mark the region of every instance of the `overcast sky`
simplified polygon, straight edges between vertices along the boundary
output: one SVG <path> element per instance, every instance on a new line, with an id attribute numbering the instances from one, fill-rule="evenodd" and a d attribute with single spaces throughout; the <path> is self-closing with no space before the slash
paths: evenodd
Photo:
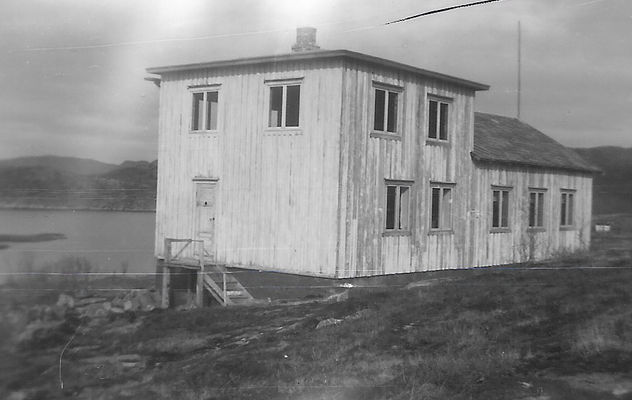
<path id="1" fill-rule="evenodd" d="M 86 157 L 116 163 L 126 160 L 155 160 L 157 151 L 158 89 L 145 80 L 145 67 L 287 53 L 295 40 L 295 28 L 301 24 L 317 27 L 318 44 L 325 49 L 349 49 L 489 84 L 492 89 L 477 94 L 475 110 L 511 116 L 516 115 L 517 23 L 521 20 L 523 72 L 522 119 L 568 146 L 585 147 L 608 145 L 632 147 L 632 0 L 507 0 L 446 12 L 384 27 L 385 22 L 422 12 L 469 2 L 473 0 L 305 0 L 211 0 L 0 0 L 0 158 L 46 154 Z"/>

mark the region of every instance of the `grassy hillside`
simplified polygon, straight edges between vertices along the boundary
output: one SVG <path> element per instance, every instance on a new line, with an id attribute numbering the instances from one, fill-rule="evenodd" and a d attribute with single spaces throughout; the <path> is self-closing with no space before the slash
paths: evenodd
<path id="1" fill-rule="evenodd" d="M 632 256 L 632 217 L 618 216 L 616 231 L 594 237 L 597 250 L 538 264 L 409 275 L 412 286 L 392 285 L 388 277 L 374 280 L 369 287 L 351 289 L 347 300 L 335 303 L 311 302 L 228 308 L 215 307 L 187 311 L 165 310 L 130 312 L 87 320 L 69 313 L 63 325 L 46 335 L 35 335 L 29 341 L 0 350 L 0 396 L 27 399 L 225 399 L 412 399 L 557 400 L 630 399 L 632 395 Z M 25 306 L 12 292 L 3 291 L 8 311 Z M 64 346 L 63 369 L 59 370 L 59 357 Z"/>
<path id="2" fill-rule="evenodd" d="M 587 160 L 601 169 L 603 174 L 596 176 L 594 182 L 594 213 L 599 214 L 606 214 L 628 212 L 632 212 L 632 148 L 610 147 L 596 147 L 594 148 L 578 148 L 574 150 Z"/>
<path id="3" fill-rule="evenodd" d="M 126 210 L 155 210 L 156 176 L 156 162 L 125 162 L 118 166 L 91 160 L 44 156 L 0 161 L 0 207 L 59 208 Z"/>
<path id="4" fill-rule="evenodd" d="M 0 367 L 3 393 L 25 392 L 33 398 L 126 399 L 411 399 L 618 399 L 614 394 L 619 386 L 622 393 L 632 393 L 632 296 L 628 290 L 632 275 L 631 269 L 585 270 L 492 269 L 426 275 L 429 284 L 412 289 L 357 290 L 348 301 L 332 304 L 281 305 L 235 309 L 211 308 L 188 311 L 159 311 L 123 315 L 85 322 L 69 319 L 59 335 L 27 343 L 20 351 L 3 355 Z M 59 389 L 58 353 L 77 328 L 79 333 L 67 350 L 63 371 L 64 389 Z M 342 321 L 317 330 L 320 321 Z M 559 266 L 583 266 L 581 262 Z"/>

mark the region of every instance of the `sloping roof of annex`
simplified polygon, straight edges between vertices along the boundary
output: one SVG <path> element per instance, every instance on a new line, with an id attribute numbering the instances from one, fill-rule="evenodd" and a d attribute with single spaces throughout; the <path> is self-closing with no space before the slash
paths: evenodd
<path id="1" fill-rule="evenodd" d="M 474 131 L 474 149 L 471 156 L 475 161 L 529 167 L 543 168 L 591 173 L 597 173 L 601 171 L 583 159 L 579 154 L 564 146 L 540 131 L 516 118 L 477 112 L 475 116 Z"/>

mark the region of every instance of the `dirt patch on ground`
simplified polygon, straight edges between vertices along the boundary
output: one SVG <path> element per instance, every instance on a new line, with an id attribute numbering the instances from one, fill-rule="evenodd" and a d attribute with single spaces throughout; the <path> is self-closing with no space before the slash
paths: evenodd
<path id="1" fill-rule="evenodd" d="M 572 387 L 575 388 L 602 394 L 610 394 L 620 398 L 632 398 L 632 375 L 596 373 L 590 374 L 582 374 L 571 376 L 559 377 L 558 379 L 565 382 Z"/>

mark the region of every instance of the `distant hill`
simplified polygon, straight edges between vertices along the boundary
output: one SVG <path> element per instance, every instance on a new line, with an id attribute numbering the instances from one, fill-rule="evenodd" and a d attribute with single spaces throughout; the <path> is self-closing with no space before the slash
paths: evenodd
<path id="1" fill-rule="evenodd" d="M 118 168 L 118 165 L 105 163 L 91 159 L 45 155 L 43 156 L 24 157 L 2 160 L 0 160 L 0 169 L 6 168 L 29 167 L 41 167 L 46 169 L 58 171 L 64 173 L 69 173 L 81 175 L 96 175 L 106 173 Z"/>
<path id="2" fill-rule="evenodd" d="M 155 204 L 157 173 L 157 162 L 137 161 L 125 161 L 119 165 L 109 164 L 89 159 L 49 156 L 42 156 L 0 160 L 0 207 L 67 208 L 120 210 L 155 210 Z M 577 153 L 602 170 L 603 174 L 596 176 L 594 182 L 594 193 L 593 210 L 595 214 L 632 213 L 632 148 L 611 147 L 575 148 Z"/>
<path id="3" fill-rule="evenodd" d="M 93 160 L 67 157 L 43 156 L 41 157 L 26 157 L 0 161 L 0 207 L 97 209 L 110 210 L 155 210 L 157 163 L 144 161 L 126 161 L 120 165 L 108 164 Z"/>
<path id="4" fill-rule="evenodd" d="M 601 169 L 603 173 L 595 177 L 594 184 L 594 189 L 593 210 L 595 214 L 628 213 L 632 212 L 632 148 L 624 148 L 620 147 L 604 146 L 605 147 L 583 148 L 579 148 L 573 149 L 585 159 Z"/>

